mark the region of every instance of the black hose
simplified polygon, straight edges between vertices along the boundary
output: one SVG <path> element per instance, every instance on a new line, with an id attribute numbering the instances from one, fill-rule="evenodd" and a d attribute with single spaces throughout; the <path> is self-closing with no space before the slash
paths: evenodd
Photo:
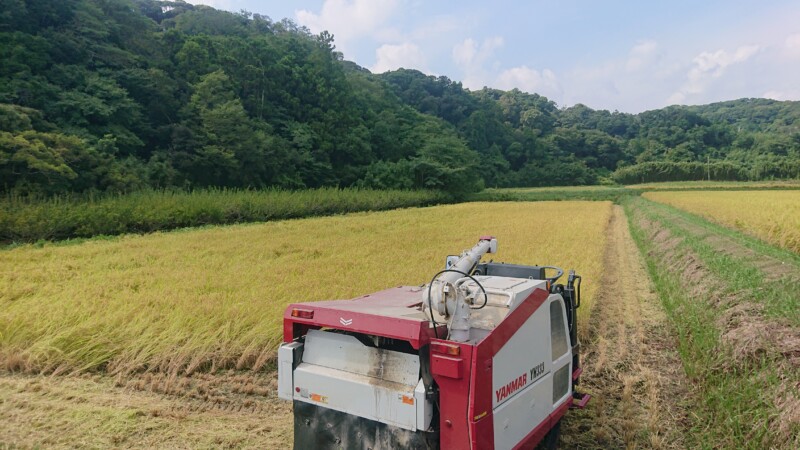
<path id="1" fill-rule="evenodd" d="M 432 284 L 435 279 L 435 275 L 434 277 L 429 284 L 428 295 L 429 310 L 430 312 L 431 321 L 434 327 L 434 333 L 436 338 L 438 339 L 437 323 L 436 322 L 433 315 L 432 303 L 431 292 Z"/>
<path id="2" fill-rule="evenodd" d="M 470 279 L 478 285 L 484 296 L 484 303 L 480 307 L 474 308 L 470 307 L 470 309 L 478 310 L 484 308 L 488 302 L 488 296 L 484 288 L 480 282 L 472 276 L 459 270 L 453 269 L 444 269 L 433 276 L 429 284 L 428 293 L 428 299 L 431 321 L 434 326 L 434 333 L 437 339 L 438 339 L 437 323 L 434 318 L 432 306 L 432 300 L 431 296 L 432 284 L 440 274 L 449 272 L 458 273 Z"/>

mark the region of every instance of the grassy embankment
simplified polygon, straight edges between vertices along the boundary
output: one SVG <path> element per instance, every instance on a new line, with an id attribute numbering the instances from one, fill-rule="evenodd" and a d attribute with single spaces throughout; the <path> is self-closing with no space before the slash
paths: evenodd
<path id="1" fill-rule="evenodd" d="M 633 236 L 645 255 L 650 275 L 678 337 L 678 344 L 684 368 L 698 388 L 701 400 L 695 409 L 689 441 L 694 446 L 708 448 L 797 448 L 800 443 L 800 283 L 800 257 L 682 211 L 635 197 L 625 203 Z"/>
<path id="2" fill-rule="evenodd" d="M 146 371 L 173 374 L 212 371 L 227 368 L 259 370 L 274 356 L 280 336 L 282 312 L 288 303 L 351 297 L 402 284 L 423 284 L 443 265 L 444 256 L 471 246 L 479 235 L 497 235 L 501 252 L 493 259 L 528 264 L 546 264 L 575 269 L 584 276 L 586 301 L 581 313 L 588 314 L 602 265 L 605 228 L 610 216 L 610 203 L 588 202 L 566 205 L 562 203 L 474 203 L 211 228 L 177 233 L 159 233 L 85 242 L 79 245 L 24 245 L 0 253 L 0 370 L 50 373 L 99 372 L 115 374 Z M 579 214 L 582 221 L 559 220 L 569 214 Z"/>
<path id="3" fill-rule="evenodd" d="M 263 190 L 258 191 L 215 189 L 191 191 L 147 191 L 118 195 L 59 197 L 47 199 L 8 196 L 0 201 L 0 243 L 31 242 L 42 240 L 58 240 L 130 233 L 142 233 L 186 227 L 266 221 L 357 212 L 432 205 L 450 201 L 446 195 L 432 191 L 404 191 L 322 188 L 299 191 Z"/>
<path id="4" fill-rule="evenodd" d="M 668 204 L 701 216 L 716 223 L 732 228 L 788 250 L 800 254 L 800 190 L 785 191 L 687 192 L 676 193 L 672 192 L 649 192 L 644 194 L 645 198 Z"/>
<path id="5" fill-rule="evenodd" d="M 490 188 L 469 197 L 469 201 L 570 201 L 574 200 L 595 201 L 608 201 L 619 202 L 622 198 L 632 195 L 640 195 L 640 191 L 634 190 L 621 186 L 569 186 L 565 187 L 521 188 Z"/>
<path id="6" fill-rule="evenodd" d="M 571 200 L 612 201 L 618 204 L 622 199 L 632 196 L 638 196 L 651 191 L 704 191 L 755 190 L 759 191 L 792 190 L 800 190 L 800 180 L 777 180 L 758 182 L 722 182 L 716 181 L 674 182 L 655 183 L 621 186 L 572 186 L 528 188 L 490 188 L 471 196 L 469 200 L 478 201 L 566 201 Z"/>
<path id="7" fill-rule="evenodd" d="M 793 189 L 800 189 L 800 180 L 790 180 L 739 181 L 691 181 L 669 182 L 647 183 L 630 185 L 626 185 L 626 188 L 645 191 L 660 190 L 770 190 Z"/>

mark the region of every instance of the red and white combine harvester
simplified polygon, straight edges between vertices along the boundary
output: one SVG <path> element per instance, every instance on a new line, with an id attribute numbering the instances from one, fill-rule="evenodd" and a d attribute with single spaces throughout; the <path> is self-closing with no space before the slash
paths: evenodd
<path id="1" fill-rule="evenodd" d="M 571 270 L 565 285 L 555 283 L 564 271 L 554 267 L 481 262 L 482 255 L 497 251 L 497 239 L 482 236 L 477 245 L 459 256 L 447 256 L 446 269 L 436 274 L 429 285 L 393 288 L 349 300 L 289 304 L 284 317 L 284 342 L 279 349 L 278 396 L 294 403 L 294 449 L 507 449 L 532 448 L 539 444 L 555 447 L 562 417 L 572 407 L 584 407 L 590 396 L 575 393 L 580 373 L 576 310 L 580 304 L 580 278 Z M 548 270 L 557 272 L 546 278 Z"/>

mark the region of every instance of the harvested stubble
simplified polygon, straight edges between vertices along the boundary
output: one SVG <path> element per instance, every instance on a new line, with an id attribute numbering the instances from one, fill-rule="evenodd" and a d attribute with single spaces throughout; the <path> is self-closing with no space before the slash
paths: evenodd
<path id="1" fill-rule="evenodd" d="M 610 215 L 610 202 L 545 202 L 537 203 L 475 203 L 235 226 L 90 241 L 78 245 L 34 247 L 26 246 L 0 252 L 0 369 L 55 373 L 103 370 L 112 373 L 147 371 L 182 373 L 229 368 L 260 370 L 273 356 L 281 335 L 281 316 L 289 302 L 347 298 L 401 284 L 423 284 L 443 265 L 444 256 L 472 246 L 479 235 L 492 234 L 498 237 L 501 249 L 494 259 L 529 264 L 547 264 L 578 269 L 585 281 L 583 314 L 587 314 L 601 269 L 604 234 Z"/>
<path id="2" fill-rule="evenodd" d="M 785 190 L 783 191 L 730 191 L 720 192 L 714 191 L 692 192 L 649 192 L 642 195 L 646 198 L 664 203 L 702 216 L 719 224 L 733 228 L 794 252 L 800 253 L 800 190 Z"/>

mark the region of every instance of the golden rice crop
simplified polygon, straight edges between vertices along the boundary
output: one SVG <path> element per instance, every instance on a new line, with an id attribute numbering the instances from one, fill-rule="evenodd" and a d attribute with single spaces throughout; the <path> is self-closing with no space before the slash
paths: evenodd
<path id="1" fill-rule="evenodd" d="M 779 191 L 705 191 L 683 192 L 650 192 L 643 194 L 646 198 L 671 205 L 702 216 L 719 224 L 734 228 L 786 249 L 800 253 L 800 190 L 781 190 Z"/>
<path id="2" fill-rule="evenodd" d="M 444 265 L 444 257 L 472 246 L 481 234 L 497 235 L 500 249 L 493 259 L 526 264 L 545 264 L 577 269 L 584 277 L 585 315 L 599 279 L 606 226 L 610 216 L 610 202 L 543 202 L 539 203 L 475 203 L 223 227 L 89 241 L 75 245 L 26 246 L 0 252 L 0 368 L 50 372 L 101 370 L 116 373 L 137 370 L 154 370 L 173 373 L 229 367 L 259 369 L 274 355 L 281 335 L 281 317 L 287 303 L 352 297 L 402 284 L 423 284 Z"/>
<path id="3" fill-rule="evenodd" d="M 715 189 L 745 189 L 766 188 L 789 189 L 800 187 L 800 180 L 766 180 L 762 181 L 687 181 L 657 182 L 627 185 L 625 187 L 633 189 L 652 190 L 674 190 Z"/>

